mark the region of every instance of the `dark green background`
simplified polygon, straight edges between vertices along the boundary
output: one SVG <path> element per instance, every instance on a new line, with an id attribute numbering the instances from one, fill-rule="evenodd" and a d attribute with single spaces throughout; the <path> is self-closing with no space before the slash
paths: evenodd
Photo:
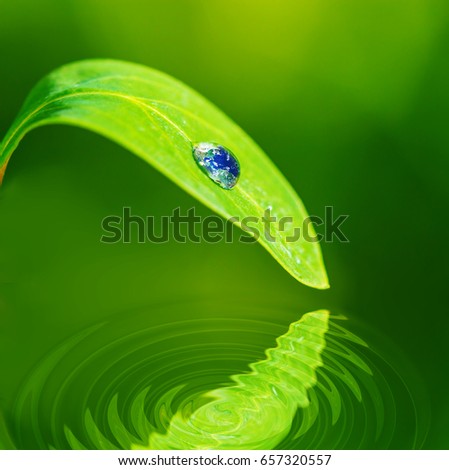
<path id="1" fill-rule="evenodd" d="M 64 338 L 99 319 L 118 312 L 168 302 L 187 302 L 205 299 L 222 303 L 269 306 L 288 323 L 311 309 L 327 308 L 354 318 L 391 341 L 416 370 L 416 376 L 426 387 L 433 415 L 426 448 L 449 448 L 448 358 L 448 240 L 449 8 L 445 0 L 290 0 L 161 0 L 155 1 L 17 0 L 0 3 L 0 132 L 5 133 L 31 86 L 50 70 L 69 61 L 100 57 L 117 58 L 142 63 L 174 75 L 213 101 L 255 139 L 289 179 L 312 214 L 323 215 L 325 205 L 333 205 L 336 213 L 351 215 L 343 227 L 351 243 L 322 244 L 332 290 L 317 292 L 294 281 L 259 245 L 227 244 L 100 245 L 101 219 L 127 205 L 137 214 L 168 214 L 177 206 L 187 209 L 195 205 L 203 215 L 210 212 L 147 165 L 115 145 L 85 131 L 62 127 L 47 127 L 29 134 L 12 159 L 0 195 L 0 397 L 2 409 L 9 409 L 20 383 L 38 358 Z M 226 295 L 216 294 L 225 285 Z"/>

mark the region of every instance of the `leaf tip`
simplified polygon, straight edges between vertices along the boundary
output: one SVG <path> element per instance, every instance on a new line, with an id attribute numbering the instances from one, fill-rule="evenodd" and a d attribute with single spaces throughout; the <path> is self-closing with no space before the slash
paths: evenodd
<path id="1" fill-rule="evenodd" d="M 325 279 L 317 281 L 313 283 L 307 283 L 305 284 L 309 286 L 321 290 L 325 290 L 330 288 L 330 285 L 328 281 L 327 276 Z"/>
<path id="2" fill-rule="evenodd" d="M 321 290 L 325 290 L 330 288 L 328 277 L 324 267 L 318 272 L 314 272 L 312 277 L 308 277 L 306 278 L 302 276 L 293 276 L 302 283 L 309 287 L 315 288 Z"/>

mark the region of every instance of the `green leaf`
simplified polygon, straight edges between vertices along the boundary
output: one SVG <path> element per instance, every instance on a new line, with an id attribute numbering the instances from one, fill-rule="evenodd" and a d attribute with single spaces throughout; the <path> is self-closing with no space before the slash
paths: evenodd
<path id="1" fill-rule="evenodd" d="M 307 213 L 300 199 L 285 178 L 259 147 L 230 119 L 200 95 L 182 83 L 158 71 L 135 64 L 110 60 L 89 60 L 66 65 L 54 71 L 37 84 L 28 97 L 21 111 L 6 135 L 0 147 L 0 182 L 3 176 L 8 160 L 24 135 L 32 129 L 47 124 L 68 124 L 92 130 L 118 143 L 149 163 L 193 196 L 225 218 L 239 217 L 238 226 L 248 229 L 242 221 L 246 217 L 254 217 L 258 220 L 250 224 L 260 232 L 259 241 L 286 270 L 299 281 L 316 288 L 328 288 L 328 282 L 318 242 L 305 241 L 302 236 L 296 241 L 290 242 L 285 239 L 293 233 L 295 227 L 302 228 Z M 240 161 L 241 177 L 236 187 L 229 191 L 224 190 L 211 181 L 198 167 L 192 155 L 192 143 L 205 141 L 218 143 L 230 149 Z M 273 218 L 291 217 L 293 221 L 285 226 L 285 231 L 276 230 L 277 224 L 271 223 L 274 242 L 264 236 L 265 225 L 262 219 L 266 208 L 271 208 Z M 309 235 L 315 235 L 312 228 Z"/>

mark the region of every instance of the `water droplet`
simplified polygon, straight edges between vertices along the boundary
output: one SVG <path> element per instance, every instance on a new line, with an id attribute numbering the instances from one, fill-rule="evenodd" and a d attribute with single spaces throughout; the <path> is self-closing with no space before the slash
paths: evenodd
<path id="1" fill-rule="evenodd" d="M 208 175 L 210 179 L 224 189 L 232 189 L 236 184 L 240 175 L 240 166 L 238 160 L 232 152 L 224 146 L 208 142 L 201 142 L 193 146 L 193 155 L 197 163 L 204 173 Z"/>

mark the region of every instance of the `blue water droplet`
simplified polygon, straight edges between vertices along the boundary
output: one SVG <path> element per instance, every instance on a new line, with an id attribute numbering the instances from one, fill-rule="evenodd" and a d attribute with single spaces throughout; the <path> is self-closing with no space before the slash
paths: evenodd
<path id="1" fill-rule="evenodd" d="M 240 166 L 238 160 L 232 152 L 224 146 L 209 142 L 202 142 L 193 145 L 193 155 L 197 163 L 204 173 L 212 180 L 224 189 L 232 189 L 236 184 L 240 175 Z"/>

